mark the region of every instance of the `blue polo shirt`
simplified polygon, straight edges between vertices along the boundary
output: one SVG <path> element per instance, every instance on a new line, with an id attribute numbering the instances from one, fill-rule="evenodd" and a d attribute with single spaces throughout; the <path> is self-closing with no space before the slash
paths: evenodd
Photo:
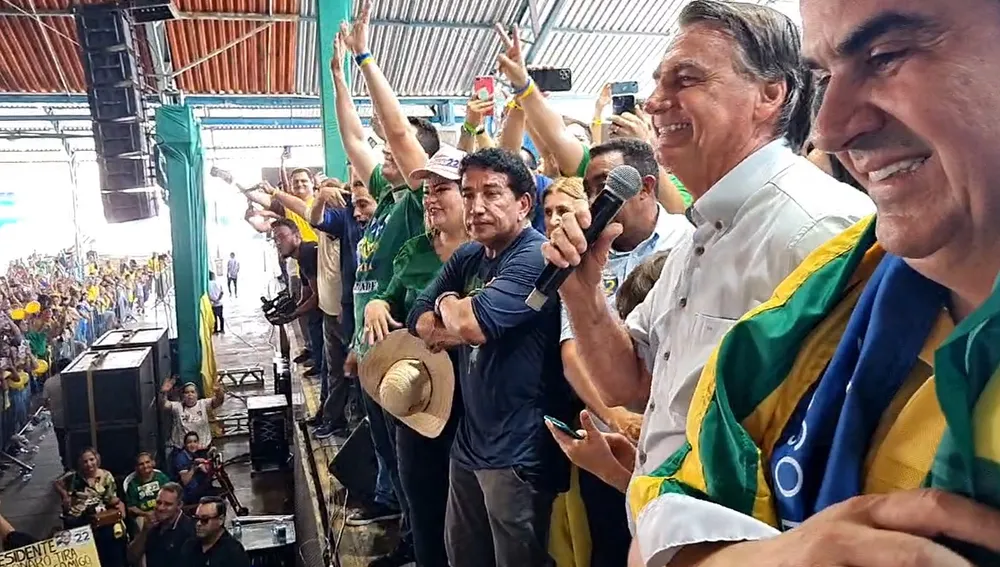
<path id="1" fill-rule="evenodd" d="M 540 174 L 535 174 L 534 177 L 536 185 L 536 192 L 534 209 L 531 221 L 533 228 L 542 234 L 546 233 L 543 198 L 544 191 L 552 184 L 552 179 Z"/>
<path id="2" fill-rule="evenodd" d="M 540 249 L 546 237 L 531 227 L 523 230 L 507 248 L 493 258 L 487 256 L 485 248 L 479 243 L 467 243 L 457 250 L 417 300 L 408 318 L 408 328 L 416 335 L 416 322 L 422 314 L 432 311 L 437 297 L 448 291 L 472 298 L 473 313 L 487 341 L 479 346 L 464 345 L 458 348 L 457 372 L 465 411 L 452 448 L 452 459 L 466 470 L 513 468 L 522 479 L 544 490 L 562 490 L 568 485 L 568 464 L 544 425 L 543 416 L 548 414 L 567 421 L 578 405 L 563 374 L 558 340 L 560 321 L 558 301 L 553 300 L 539 313 L 524 304 L 545 264 Z"/>

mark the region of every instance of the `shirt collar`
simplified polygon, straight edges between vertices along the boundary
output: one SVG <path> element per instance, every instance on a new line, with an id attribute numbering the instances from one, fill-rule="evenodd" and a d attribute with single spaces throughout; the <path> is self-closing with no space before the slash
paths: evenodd
<path id="1" fill-rule="evenodd" d="M 715 223 L 717 229 L 721 230 L 732 225 L 738 212 L 751 196 L 764 186 L 767 182 L 789 166 L 796 156 L 782 138 L 771 142 L 756 151 L 746 158 L 711 187 L 708 192 L 695 202 L 687 211 L 688 218 L 696 226 L 708 223 Z"/>
<path id="2" fill-rule="evenodd" d="M 613 258 L 629 256 L 633 254 L 642 254 L 644 250 L 655 248 L 656 244 L 661 237 L 672 230 L 668 225 L 669 213 L 659 204 L 657 204 L 657 219 L 653 231 L 648 238 L 641 242 L 631 250 L 627 251 L 618 251 L 612 248 L 609 256 Z"/>

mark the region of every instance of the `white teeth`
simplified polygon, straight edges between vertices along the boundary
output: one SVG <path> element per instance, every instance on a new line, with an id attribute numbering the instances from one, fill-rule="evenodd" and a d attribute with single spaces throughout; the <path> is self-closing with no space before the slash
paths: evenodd
<path id="1" fill-rule="evenodd" d="M 690 128 L 690 125 L 685 123 L 677 123 L 668 125 L 664 129 L 668 132 L 676 132 L 685 129 Z"/>
<path id="2" fill-rule="evenodd" d="M 897 162 L 869 173 L 868 175 L 871 182 L 878 182 L 883 181 L 899 173 L 906 173 L 914 171 L 920 167 L 925 162 L 927 158 L 918 158 Z"/>

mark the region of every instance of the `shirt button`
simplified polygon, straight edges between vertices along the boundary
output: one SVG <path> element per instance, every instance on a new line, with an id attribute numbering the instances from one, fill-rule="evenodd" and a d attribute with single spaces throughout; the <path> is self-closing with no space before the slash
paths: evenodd
<path id="1" fill-rule="evenodd" d="M 663 354 L 663 359 L 664 361 L 668 361 L 670 358 L 670 352 L 668 351 Z"/>
<path id="2" fill-rule="evenodd" d="M 647 458 L 645 451 L 641 450 L 640 450 L 638 454 L 638 458 L 640 466 L 641 465 L 645 465 Z"/>
<path id="3" fill-rule="evenodd" d="M 701 256 L 705 252 L 705 248 L 701 246 L 697 246 L 694 251 L 696 255 Z"/>
<path id="4" fill-rule="evenodd" d="M 716 221 L 714 225 L 717 230 L 722 230 L 723 226 L 724 226 L 722 221 L 720 220 L 718 221 Z"/>
<path id="5" fill-rule="evenodd" d="M 649 402 L 649 409 L 651 412 L 655 410 L 656 407 L 655 400 L 651 399 Z"/>
<path id="6" fill-rule="evenodd" d="M 682 297 L 679 301 L 679 306 L 682 308 L 686 307 L 687 303 L 687 299 L 686 297 Z"/>

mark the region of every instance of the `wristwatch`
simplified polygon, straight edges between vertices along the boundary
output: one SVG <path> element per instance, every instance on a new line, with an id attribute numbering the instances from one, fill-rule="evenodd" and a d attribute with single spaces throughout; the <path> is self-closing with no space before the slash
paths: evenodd
<path id="1" fill-rule="evenodd" d="M 449 291 L 443 293 L 436 298 L 434 306 L 434 313 L 438 318 L 442 318 L 440 307 L 443 300 L 449 297 L 453 297 L 458 298 L 460 297 L 458 293 Z"/>

